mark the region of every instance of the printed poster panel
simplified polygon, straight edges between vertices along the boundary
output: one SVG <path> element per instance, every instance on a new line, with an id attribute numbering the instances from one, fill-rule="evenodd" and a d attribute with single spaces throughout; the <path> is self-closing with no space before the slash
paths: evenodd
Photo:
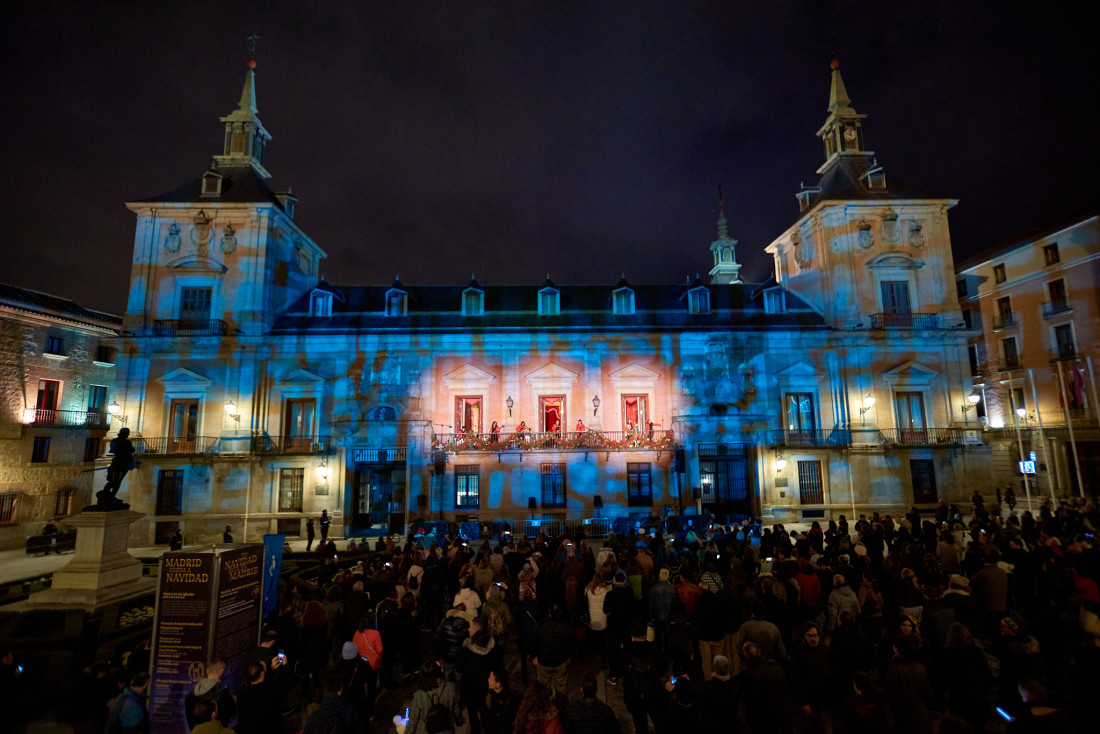
<path id="1" fill-rule="evenodd" d="M 257 545 L 230 546 L 220 549 L 213 651 L 212 657 L 220 657 L 226 661 L 226 669 L 220 681 L 235 695 L 244 682 L 244 662 L 247 655 L 258 643 L 261 616 L 264 545 Z"/>
<path id="2" fill-rule="evenodd" d="M 157 734 L 184 734 L 188 731 L 183 706 L 185 696 L 198 680 L 205 676 L 216 557 L 210 553 L 177 552 L 164 553 L 161 559 L 156 611 L 150 704 L 151 731 Z"/>

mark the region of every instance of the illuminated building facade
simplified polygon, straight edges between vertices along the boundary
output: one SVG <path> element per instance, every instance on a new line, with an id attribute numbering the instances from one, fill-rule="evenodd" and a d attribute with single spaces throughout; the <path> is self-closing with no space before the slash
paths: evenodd
<path id="1" fill-rule="evenodd" d="M 238 107 L 226 118 L 224 151 L 200 178 L 162 197 L 127 204 L 138 218 L 129 301 L 124 318 L 117 401 L 143 460 L 121 495 L 148 518 L 134 527 L 142 542 L 163 541 L 180 525 L 190 543 L 216 538 L 226 522 L 251 540 L 268 531 L 300 535 L 305 519 L 327 508 L 346 537 L 401 530 L 417 519 L 541 522 L 541 527 L 696 509 L 728 519 L 754 514 L 792 520 L 961 499 L 989 479 L 989 454 L 974 416 L 960 410 L 973 386 L 966 368 L 967 337 L 955 292 L 946 212 L 955 202 L 921 196 L 890 180 L 863 147 L 862 117 L 853 111 L 835 68 L 829 118 L 820 132 L 827 154 L 819 186 L 799 192 L 800 217 L 767 248 L 775 259 L 775 277 L 764 283 L 743 283 L 725 216 L 720 215 L 710 278 L 682 284 L 532 285 L 349 285 L 328 283 L 318 275 L 324 253 L 294 221 L 294 196 L 269 189 L 263 155 L 270 138 L 258 119 L 251 68 Z"/>
<path id="2" fill-rule="evenodd" d="M 986 438 L 993 448 L 993 471 L 998 484 L 1012 482 L 1022 503 L 1024 497 L 1023 476 L 1019 462 L 1034 459 L 1035 474 L 1028 477 L 1028 491 L 1046 498 L 1093 492 L 1100 483 L 1100 435 L 1094 359 L 1097 354 L 1096 334 L 1100 319 L 1097 285 L 1100 280 L 1100 218 L 1093 213 L 997 247 L 959 265 L 957 286 L 966 319 L 982 332 L 970 338 L 968 365 L 981 395 Z"/>
<path id="3" fill-rule="evenodd" d="M 108 406 L 115 379 L 115 342 L 121 320 L 117 316 L 87 309 L 69 300 L 0 283 L 0 549 L 22 547 L 27 535 L 37 535 L 48 521 L 64 518 L 90 502 L 95 461 L 104 451 L 104 440 L 109 428 Z"/>

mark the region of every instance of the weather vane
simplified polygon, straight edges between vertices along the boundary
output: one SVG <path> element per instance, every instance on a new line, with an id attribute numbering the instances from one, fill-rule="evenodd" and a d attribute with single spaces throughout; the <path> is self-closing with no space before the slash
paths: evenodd
<path id="1" fill-rule="evenodd" d="M 246 40 L 247 40 L 248 48 L 251 54 L 255 53 L 256 42 L 260 37 L 254 32 L 248 36 Z"/>

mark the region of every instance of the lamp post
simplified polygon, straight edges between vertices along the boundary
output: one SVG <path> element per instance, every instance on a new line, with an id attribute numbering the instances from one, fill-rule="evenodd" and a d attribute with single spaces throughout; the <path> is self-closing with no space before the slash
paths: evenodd
<path id="1" fill-rule="evenodd" d="M 227 401 L 224 406 L 225 411 L 228 417 L 239 423 L 240 421 L 240 416 L 237 410 L 237 405 L 232 401 Z"/>
<path id="2" fill-rule="evenodd" d="M 126 423 L 126 417 L 121 415 L 120 416 L 121 406 L 116 402 L 112 401 L 112 403 L 108 405 L 107 412 L 110 417 L 122 423 Z"/>
<path id="3" fill-rule="evenodd" d="M 861 416 L 861 421 L 862 425 L 865 425 L 865 413 L 869 411 L 875 404 L 876 400 L 874 396 L 869 393 L 863 398 L 862 405 L 859 409 L 859 412 Z"/>
<path id="4" fill-rule="evenodd" d="M 508 410 L 509 417 L 513 416 L 512 415 L 512 411 L 514 404 L 513 398 L 509 395 L 506 400 L 505 403 Z"/>
<path id="5" fill-rule="evenodd" d="M 976 390 L 967 395 L 968 404 L 963 404 L 961 408 L 964 414 L 964 421 L 968 423 L 968 412 L 976 407 L 981 400 L 981 396 Z"/>
<path id="6" fill-rule="evenodd" d="M 597 394 L 592 398 L 592 404 L 594 409 L 593 414 L 594 418 L 597 414 L 601 401 Z"/>

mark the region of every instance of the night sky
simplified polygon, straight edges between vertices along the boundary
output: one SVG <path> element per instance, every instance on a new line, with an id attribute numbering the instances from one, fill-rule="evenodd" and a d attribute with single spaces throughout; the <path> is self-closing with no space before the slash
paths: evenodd
<path id="1" fill-rule="evenodd" d="M 248 34 L 256 32 L 258 115 L 273 137 L 266 162 L 276 188 L 294 187 L 300 224 L 328 254 L 321 271 L 333 283 L 387 283 L 398 273 L 405 284 L 464 283 L 474 271 L 482 284 L 540 283 L 548 272 L 557 283 L 675 282 L 710 269 L 718 183 L 724 186 L 727 214 L 747 281 L 765 280 L 772 266 L 762 249 L 796 219 L 799 182 L 813 183 L 824 153 L 814 134 L 827 115 L 830 58 L 837 57 L 855 110 L 867 114 L 865 140 L 889 175 L 931 194 L 961 200 L 949 217 L 957 260 L 1095 205 L 1099 161 L 1096 26 L 1086 3 L 1057 3 L 1013 13 L 1014 4 L 942 2 L 521 2 L 21 2 L 3 23 L 3 247 L 0 281 L 70 297 L 87 306 L 120 312 L 126 301 L 135 220 L 122 203 L 160 194 L 204 172 L 223 143 L 220 117 L 235 108 L 244 78 Z"/>

